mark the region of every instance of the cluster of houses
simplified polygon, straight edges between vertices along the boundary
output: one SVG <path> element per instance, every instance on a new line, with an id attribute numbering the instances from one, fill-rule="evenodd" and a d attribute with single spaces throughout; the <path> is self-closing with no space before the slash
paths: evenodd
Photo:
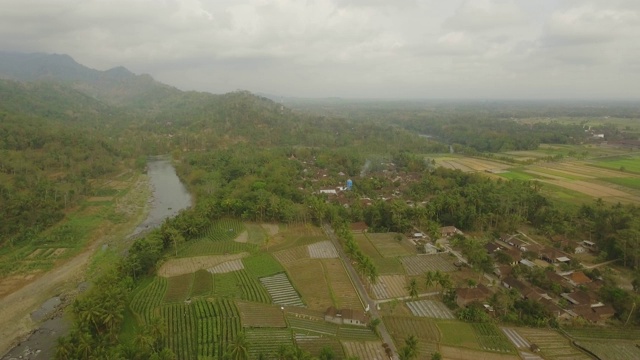
<path id="1" fill-rule="evenodd" d="M 493 271 L 502 287 L 515 290 L 522 299 L 529 299 L 539 302 L 553 315 L 558 319 L 570 320 L 576 317 L 580 317 L 592 323 L 602 323 L 616 314 L 613 307 L 598 301 L 597 291 L 603 285 L 601 280 L 588 278 L 584 272 L 575 270 L 559 271 L 557 265 L 574 261 L 565 253 L 555 248 L 530 243 L 521 239 L 517 235 L 501 236 L 498 241 L 489 243 L 484 247 L 489 255 L 495 256 L 500 252 L 509 256 L 512 260 L 509 264 L 496 266 Z M 569 291 L 561 293 L 559 297 L 543 289 L 518 278 L 511 273 L 516 265 L 520 265 L 532 268 L 539 267 L 547 269 L 544 274 L 549 283 L 557 284 L 564 290 Z M 456 288 L 456 301 L 459 306 L 463 307 L 475 302 L 484 304 L 494 294 L 489 288 L 481 284 L 472 288 Z M 595 243 L 584 241 L 579 245 L 586 251 L 595 251 Z M 523 256 L 526 251 L 528 259 Z"/>

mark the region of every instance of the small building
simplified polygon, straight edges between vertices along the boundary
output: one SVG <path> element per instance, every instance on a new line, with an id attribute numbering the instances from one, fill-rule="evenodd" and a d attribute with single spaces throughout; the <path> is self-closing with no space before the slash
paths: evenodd
<path id="1" fill-rule="evenodd" d="M 538 266 L 533 262 L 529 260 L 525 259 L 523 259 L 519 261 L 519 263 L 530 268 L 534 268 Z"/>
<path id="2" fill-rule="evenodd" d="M 508 289 L 514 289 L 518 291 L 521 295 L 523 297 L 530 289 L 528 286 L 515 278 L 511 276 L 509 276 L 502 280 L 502 282 L 503 286 Z"/>
<path id="3" fill-rule="evenodd" d="M 528 243 L 516 238 L 517 237 L 512 237 L 507 243 L 515 247 L 519 250 L 523 252 L 527 251 L 527 246 L 529 245 Z"/>
<path id="4" fill-rule="evenodd" d="M 337 195 L 337 190 L 335 189 L 322 189 L 318 191 L 320 194 Z"/>
<path id="5" fill-rule="evenodd" d="M 504 251 L 511 259 L 510 265 L 514 266 L 518 264 L 522 258 L 522 254 L 520 251 L 513 249 L 508 249 Z"/>
<path id="6" fill-rule="evenodd" d="M 462 235 L 464 235 L 463 232 L 458 229 L 454 226 L 444 226 L 446 227 L 441 227 L 440 232 L 441 230 L 441 236 L 444 237 L 450 237 L 457 234 Z"/>
<path id="7" fill-rule="evenodd" d="M 502 265 L 498 266 L 495 266 L 494 269 L 493 273 L 501 279 L 508 277 L 511 273 L 513 269 L 511 266 L 507 265 Z"/>
<path id="8" fill-rule="evenodd" d="M 363 311 L 354 309 L 337 309 L 331 305 L 326 311 L 324 317 L 325 321 L 337 324 L 344 324 L 362 326 L 366 326 L 368 322 L 368 317 Z"/>
<path id="9" fill-rule="evenodd" d="M 368 225 L 364 222 L 356 222 L 350 224 L 350 230 L 353 232 L 360 233 L 364 233 L 368 231 Z"/>
<path id="10" fill-rule="evenodd" d="M 490 242 L 486 244 L 485 247 L 486 250 L 489 255 L 493 254 L 496 252 L 501 250 L 501 247 L 497 244 L 493 242 Z"/>
<path id="11" fill-rule="evenodd" d="M 464 307 L 471 303 L 476 302 L 482 302 L 488 299 L 491 294 L 490 290 L 485 286 L 480 284 L 475 287 L 471 288 L 459 288 L 455 290 L 456 296 L 456 302 L 460 307 Z"/>
<path id="12" fill-rule="evenodd" d="M 430 255 L 436 254 L 440 251 L 439 250 L 437 247 L 430 243 L 427 243 L 423 245 L 424 253 Z"/>
<path id="13" fill-rule="evenodd" d="M 577 286 L 586 284 L 592 282 L 592 280 L 588 277 L 581 271 L 576 271 L 567 276 L 567 280 L 574 286 Z"/>
<path id="14" fill-rule="evenodd" d="M 547 261 L 549 263 L 554 264 L 566 262 L 570 262 L 571 259 L 565 256 L 565 254 L 558 250 L 550 247 L 546 247 L 540 251 L 539 255 L 540 259 Z"/>

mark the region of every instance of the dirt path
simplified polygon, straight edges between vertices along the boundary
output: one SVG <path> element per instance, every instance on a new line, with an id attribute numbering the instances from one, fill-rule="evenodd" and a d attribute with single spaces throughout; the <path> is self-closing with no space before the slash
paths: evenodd
<path id="1" fill-rule="evenodd" d="M 45 301 L 53 296 L 75 292 L 77 286 L 83 279 L 84 271 L 95 251 L 105 243 L 115 240 L 120 236 L 135 228 L 138 220 L 144 214 L 138 214 L 129 222 L 107 228 L 103 228 L 95 234 L 87 247 L 78 255 L 64 263 L 58 265 L 52 270 L 37 275 L 27 284 L 0 299 L 0 357 L 5 354 L 23 338 L 36 328 L 38 324 L 32 320 L 30 314 L 35 310 Z M 132 191 L 137 190 L 145 180 L 141 177 L 135 183 Z"/>

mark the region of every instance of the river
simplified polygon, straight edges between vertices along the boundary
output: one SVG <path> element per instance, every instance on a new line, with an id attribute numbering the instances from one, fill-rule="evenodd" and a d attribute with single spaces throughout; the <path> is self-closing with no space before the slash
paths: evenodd
<path id="1" fill-rule="evenodd" d="M 148 231 L 161 225 L 165 219 L 175 216 L 182 210 L 191 206 L 192 202 L 191 196 L 184 185 L 177 176 L 175 169 L 167 157 L 155 157 L 149 159 L 147 171 L 151 193 L 149 201 L 149 212 L 147 218 L 135 228 L 127 239 L 133 239 Z M 30 314 L 34 322 L 39 322 L 38 327 L 28 338 L 20 343 L 1 358 L 2 360 L 23 359 L 50 359 L 54 357 L 57 338 L 66 334 L 70 329 L 70 324 L 66 317 L 62 317 L 61 299 L 57 296 L 44 302 L 39 308 Z M 79 284 L 79 287 L 86 287 L 86 284 Z"/>

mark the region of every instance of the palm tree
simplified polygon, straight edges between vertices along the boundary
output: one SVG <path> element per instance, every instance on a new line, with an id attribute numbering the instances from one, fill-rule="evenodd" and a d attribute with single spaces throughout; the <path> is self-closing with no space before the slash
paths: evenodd
<path id="1" fill-rule="evenodd" d="M 431 288 L 433 285 L 435 280 L 434 273 L 431 271 L 427 271 L 425 274 L 425 284 L 426 288 Z"/>
<path id="2" fill-rule="evenodd" d="M 230 346 L 230 351 L 231 359 L 236 360 L 247 360 L 249 355 L 248 350 L 248 346 L 249 346 L 248 342 L 244 333 L 239 333 L 236 337 L 233 342 Z"/>
<path id="3" fill-rule="evenodd" d="M 406 289 L 408 290 L 409 294 L 409 296 L 413 298 L 417 298 L 418 294 L 418 286 L 417 281 L 414 277 L 410 282 Z"/>

